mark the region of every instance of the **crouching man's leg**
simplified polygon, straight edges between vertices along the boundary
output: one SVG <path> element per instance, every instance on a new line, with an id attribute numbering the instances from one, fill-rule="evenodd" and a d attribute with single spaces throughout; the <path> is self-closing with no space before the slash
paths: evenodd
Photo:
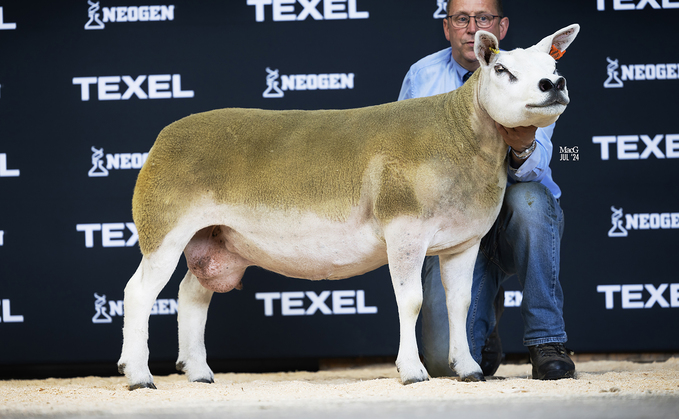
<path id="1" fill-rule="evenodd" d="M 563 316 L 563 294 L 559 278 L 560 254 L 560 245 L 564 222 L 563 213 L 558 201 L 545 185 L 535 182 L 513 184 L 507 190 L 504 203 L 498 222 L 501 226 L 498 253 L 505 269 L 515 272 L 523 289 L 523 298 L 521 308 L 524 324 L 524 343 L 529 349 L 533 370 L 533 378 L 546 379 L 572 378 L 575 374 L 575 367 L 571 359 L 567 355 L 563 344 L 567 341 Z"/>

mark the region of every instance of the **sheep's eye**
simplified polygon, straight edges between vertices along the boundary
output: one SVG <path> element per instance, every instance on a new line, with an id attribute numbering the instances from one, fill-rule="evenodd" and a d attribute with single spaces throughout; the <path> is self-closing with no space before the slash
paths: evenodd
<path id="1" fill-rule="evenodd" d="M 515 76 L 508 71 L 502 64 L 496 64 L 494 68 L 497 74 L 499 74 L 506 73 L 509 77 L 509 81 L 513 82 L 517 80 Z"/>

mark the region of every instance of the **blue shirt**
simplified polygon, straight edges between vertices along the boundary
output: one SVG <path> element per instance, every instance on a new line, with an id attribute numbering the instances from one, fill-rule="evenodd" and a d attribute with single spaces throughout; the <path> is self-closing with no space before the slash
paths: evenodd
<path id="1" fill-rule="evenodd" d="M 467 71 L 452 58 L 452 47 L 443 50 L 425 57 L 413 64 L 404 79 L 398 100 L 430 96 L 449 92 L 458 88 L 463 84 L 462 78 Z M 561 190 L 552 178 L 552 173 L 549 165 L 552 157 L 553 147 L 551 140 L 555 124 L 542 128 L 538 128 L 536 135 L 537 146 L 529 158 L 518 169 L 508 168 L 508 184 L 513 184 L 519 182 L 535 181 L 544 184 L 557 199 L 561 196 Z"/>

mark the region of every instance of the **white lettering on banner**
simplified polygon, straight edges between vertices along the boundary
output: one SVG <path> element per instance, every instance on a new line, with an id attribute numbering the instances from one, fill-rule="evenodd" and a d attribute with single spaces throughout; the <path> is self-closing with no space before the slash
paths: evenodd
<path id="1" fill-rule="evenodd" d="M 520 307 L 523 297 L 523 293 L 517 290 L 513 291 L 509 290 L 504 292 L 504 307 Z"/>
<path id="2" fill-rule="evenodd" d="M 622 10 L 639 10 L 644 9 L 647 5 L 654 9 L 674 9 L 679 8 L 679 0 L 608 0 L 612 1 L 613 9 L 617 11 Z M 606 11 L 606 0 L 597 0 L 597 11 Z"/>
<path id="3" fill-rule="evenodd" d="M 108 170 L 104 167 L 104 163 L 101 159 L 103 158 L 104 154 L 104 148 L 98 149 L 93 146 L 92 145 L 91 150 L 93 153 L 91 160 L 92 166 L 88 172 L 88 177 L 105 177 L 109 175 Z"/>
<path id="4" fill-rule="evenodd" d="M 7 154 L 5 153 L 0 153 L 0 177 L 19 177 L 20 175 L 20 170 L 18 169 L 8 169 L 7 166 Z"/>
<path id="5" fill-rule="evenodd" d="M 653 229 L 662 229 L 679 228 L 679 213 L 664 213 L 660 214 L 656 213 L 643 213 L 641 214 L 626 214 L 626 229 L 644 230 Z"/>
<path id="6" fill-rule="evenodd" d="M 88 12 L 89 21 L 85 24 L 85 29 L 89 30 L 105 28 L 105 23 L 163 21 L 173 21 L 175 13 L 175 5 L 131 6 L 109 7 L 102 7 L 103 16 L 103 21 L 99 18 L 100 2 L 93 2 L 88 0 L 89 7 Z"/>
<path id="7" fill-rule="evenodd" d="M 92 322 L 96 324 L 107 323 L 112 323 L 112 317 L 119 317 L 124 315 L 124 300 L 113 300 L 107 301 L 106 295 L 100 295 L 94 292 L 95 301 L 94 305 L 95 309 L 95 314 L 92 318 Z M 175 299 L 157 299 L 152 307 L 150 315 L 173 315 L 177 314 L 178 306 L 178 301 Z"/>
<path id="8" fill-rule="evenodd" d="M 619 88 L 624 87 L 624 81 L 638 81 L 661 80 L 679 80 L 679 64 L 675 63 L 643 64 L 638 64 L 620 65 L 618 59 L 613 60 L 607 56 L 608 65 L 607 70 L 608 77 L 604 82 L 604 88 Z M 621 72 L 617 71 L 619 67 Z"/>
<path id="9" fill-rule="evenodd" d="M 88 172 L 88 177 L 105 177 L 109 175 L 109 170 L 118 170 L 141 169 L 148 157 L 148 152 L 142 153 L 124 153 L 106 154 L 106 166 L 102 160 L 104 156 L 103 148 L 98 149 L 93 146 L 91 149 L 93 153 L 91 160 L 92 166 Z"/>
<path id="10" fill-rule="evenodd" d="M 622 81 L 631 80 L 665 80 L 667 79 L 674 80 L 678 79 L 678 64 L 674 63 L 662 63 L 660 64 L 643 64 L 623 65 L 621 66 L 622 74 Z"/>
<path id="11" fill-rule="evenodd" d="M 2 230 L 0 230 L 0 246 L 4 246 L 4 231 Z"/>
<path id="12" fill-rule="evenodd" d="M 369 12 L 365 11 L 358 11 L 357 4 L 357 0 L 247 0 L 247 6 L 255 6 L 255 18 L 256 22 L 265 22 L 265 6 L 271 6 L 273 21 L 301 21 L 310 17 L 316 20 L 335 20 L 358 19 L 369 19 Z M 298 2 L 303 8 L 299 14 L 296 14 L 295 5 Z M 317 7 L 322 3 L 322 15 Z"/>
<path id="13" fill-rule="evenodd" d="M 443 0 L 438 0 L 436 1 L 437 5 L 437 8 L 433 15 L 434 19 L 442 19 L 447 17 L 447 1 Z"/>
<path id="14" fill-rule="evenodd" d="M 141 75 L 136 78 L 129 76 L 82 77 L 75 77 L 71 80 L 73 85 L 80 85 L 81 89 L 81 101 L 90 101 L 90 85 L 96 85 L 97 99 L 101 101 L 108 100 L 129 100 L 133 95 L 140 99 L 159 99 L 182 98 L 194 98 L 194 90 L 182 90 L 181 85 L 181 75 L 160 74 L 158 75 Z M 124 93 L 121 94 L 120 87 L 121 79 L 127 87 Z M 145 80 L 147 83 L 147 92 L 141 86 Z"/>
<path id="15" fill-rule="evenodd" d="M 142 167 L 148 156 L 148 153 L 119 153 L 114 154 L 107 154 L 107 170 L 116 169 L 139 169 Z"/>
<path id="16" fill-rule="evenodd" d="M 654 136 L 644 135 L 597 136 L 593 136 L 592 140 L 594 144 L 599 144 L 601 152 L 601 159 L 605 161 L 610 159 L 610 146 L 615 144 L 615 155 L 618 160 L 642 160 L 647 159 L 652 155 L 658 159 L 671 158 L 679 158 L 679 134 L 659 134 Z M 640 142 L 643 143 L 644 148 L 639 150 Z M 660 146 L 664 139 L 664 147 Z"/>
<path id="17" fill-rule="evenodd" d="M 679 283 L 668 284 L 664 282 L 657 287 L 652 284 L 635 284 L 613 285 L 597 285 L 597 292 L 605 294 L 605 308 L 609 310 L 615 308 L 616 295 L 619 295 L 620 305 L 622 309 L 650 309 L 657 305 L 661 308 L 679 308 Z M 648 298 L 644 299 L 644 289 L 649 294 Z M 669 296 L 669 300 L 664 297 Z"/>
<path id="18" fill-rule="evenodd" d="M 319 295 L 313 291 L 301 292 L 303 291 L 291 292 L 262 292 L 254 294 L 256 299 L 264 301 L 264 315 L 270 317 L 274 315 L 274 301 L 280 301 L 281 313 L 282 316 L 298 316 L 313 315 L 318 311 L 325 315 L 370 314 L 374 314 L 378 312 L 378 308 L 374 306 L 365 306 L 365 294 L 364 290 L 337 290 L 333 291 L 322 291 Z M 309 306 L 305 308 L 305 296 L 312 302 Z M 332 310 L 326 302 L 330 296 Z"/>
<path id="19" fill-rule="evenodd" d="M 282 90 L 321 90 L 354 89 L 354 73 L 344 74 L 314 74 L 284 75 L 281 77 L 282 81 Z"/>
<path id="20" fill-rule="evenodd" d="M 16 30 L 17 26 L 17 24 L 16 23 L 4 22 L 4 16 L 3 7 L 0 7 L 0 30 Z"/>
<path id="21" fill-rule="evenodd" d="M 350 89 L 354 89 L 354 73 L 305 74 L 289 75 L 281 75 L 281 85 L 279 88 L 279 76 L 278 69 L 272 70 L 267 67 L 266 70 L 268 74 L 266 78 L 267 88 L 263 94 L 263 98 L 279 98 L 284 96 L 284 91 L 330 90 Z"/>
<path id="22" fill-rule="evenodd" d="M 679 229 L 679 212 L 669 213 L 670 212 L 660 213 L 649 213 L 623 214 L 622 208 L 617 209 L 612 206 L 611 209 L 612 213 L 611 220 L 612 226 L 608 233 L 608 237 L 627 237 L 629 230 L 660 230 Z M 625 216 L 625 224 L 622 220 L 623 215 Z"/>
<path id="23" fill-rule="evenodd" d="M 24 315 L 16 315 L 11 313 L 11 304 L 9 299 L 3 299 L 1 303 L 2 307 L 2 315 L 0 318 L 0 323 L 24 323 Z"/>
<path id="24" fill-rule="evenodd" d="M 76 224 L 76 231 L 85 233 L 85 244 L 86 248 L 94 248 L 94 232 L 101 231 L 101 243 L 102 247 L 132 247 L 138 242 L 138 235 L 136 225 L 130 221 L 126 223 L 106 223 Z M 130 236 L 126 239 L 124 232 L 126 229 L 130 232 Z"/>

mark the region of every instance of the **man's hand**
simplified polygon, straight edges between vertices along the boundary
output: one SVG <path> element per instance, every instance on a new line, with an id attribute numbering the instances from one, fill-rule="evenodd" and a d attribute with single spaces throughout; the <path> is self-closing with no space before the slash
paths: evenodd
<path id="1" fill-rule="evenodd" d="M 532 144 L 535 139 L 535 134 L 538 128 L 534 126 L 507 128 L 496 122 L 495 123 L 496 127 L 506 143 L 508 145 L 518 154 L 528 149 Z M 515 156 L 514 153 L 510 153 L 512 167 L 517 168 L 521 166 L 525 159 L 520 159 Z"/>

